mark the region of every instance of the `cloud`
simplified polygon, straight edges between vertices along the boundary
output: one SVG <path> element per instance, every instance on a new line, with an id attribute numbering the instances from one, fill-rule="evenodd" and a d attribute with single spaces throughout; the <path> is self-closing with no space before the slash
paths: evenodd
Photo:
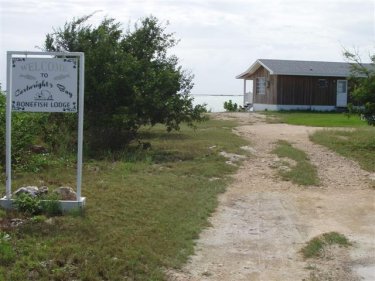
<path id="1" fill-rule="evenodd" d="M 32 0 L 28 1 L 14 0 L 2 0 L 0 6 L 0 29 L 1 33 L 0 58 L 0 68 L 5 70 L 5 50 L 35 50 L 33 46 L 42 44 L 46 33 L 53 31 L 52 27 L 61 27 L 67 20 L 101 10 L 90 19 L 91 24 L 98 24 L 104 16 L 112 17 L 123 24 L 124 29 L 136 22 L 139 18 L 154 15 L 165 23 L 169 21 L 168 32 L 175 32 L 177 38 L 181 39 L 180 44 L 171 51 L 179 57 L 184 68 L 191 69 L 195 75 L 195 87 L 192 93 L 242 93 L 242 82 L 234 79 L 235 75 L 245 70 L 258 58 L 264 58 L 342 61 L 342 47 L 358 47 L 365 58 L 374 46 L 374 2 L 370 0 L 207 0 L 128 0 L 124 1 L 116 0 L 63 0 Z M 0 80 L 3 84 L 5 80 L 4 72 L 1 72 Z"/>

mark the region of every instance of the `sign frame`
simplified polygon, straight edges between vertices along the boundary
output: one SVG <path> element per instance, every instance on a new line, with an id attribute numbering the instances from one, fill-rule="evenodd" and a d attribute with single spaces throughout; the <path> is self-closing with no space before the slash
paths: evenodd
<path id="1" fill-rule="evenodd" d="M 7 82 L 6 113 L 6 194 L 5 198 L 9 201 L 11 200 L 12 173 L 11 162 L 11 133 L 12 103 L 12 60 L 15 56 L 28 58 L 28 56 L 49 58 L 64 57 L 75 57 L 79 61 L 78 84 L 79 91 L 78 92 L 78 139 L 77 144 L 78 148 L 77 153 L 77 179 L 76 186 L 77 202 L 85 203 L 85 198 L 81 197 L 82 177 L 83 131 L 84 103 L 84 70 L 85 60 L 83 52 L 45 52 L 23 51 L 7 51 Z"/>

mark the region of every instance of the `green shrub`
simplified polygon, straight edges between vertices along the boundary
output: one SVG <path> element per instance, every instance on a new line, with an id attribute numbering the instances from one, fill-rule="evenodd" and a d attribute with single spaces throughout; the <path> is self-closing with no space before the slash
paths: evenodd
<path id="1" fill-rule="evenodd" d="M 231 100 L 224 102 L 224 109 L 229 112 L 234 112 L 238 111 L 238 107 L 237 103 L 233 103 L 232 100 Z"/>
<path id="2" fill-rule="evenodd" d="M 15 198 L 14 204 L 17 210 L 27 215 L 35 215 L 44 214 L 50 216 L 57 216 L 62 214 L 62 212 L 58 198 L 55 196 L 50 196 L 45 198 L 33 197 L 27 194 L 21 194 Z"/>
<path id="3" fill-rule="evenodd" d="M 27 194 L 23 193 L 21 194 L 15 198 L 14 203 L 15 206 L 18 211 L 24 213 L 28 215 L 36 215 L 41 213 L 42 209 L 41 200 L 37 197 L 33 197 Z"/>

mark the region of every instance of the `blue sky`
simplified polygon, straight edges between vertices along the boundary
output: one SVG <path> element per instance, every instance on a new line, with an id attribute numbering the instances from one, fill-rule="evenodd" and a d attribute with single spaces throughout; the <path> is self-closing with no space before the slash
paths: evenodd
<path id="1" fill-rule="evenodd" d="M 46 34 L 52 32 L 54 27 L 61 27 L 74 17 L 78 17 L 98 11 L 89 21 L 96 26 L 105 16 L 115 18 L 126 29 L 129 24 L 133 25 L 139 18 L 154 15 L 163 22 L 170 22 L 167 32 L 173 32 L 182 41 L 171 51 L 180 58 L 181 65 L 195 75 L 193 94 L 242 94 L 242 81 L 233 78 L 238 74 L 243 72 L 258 58 L 343 61 L 342 53 L 343 47 L 350 49 L 356 48 L 362 56 L 364 61 L 368 61 L 368 53 L 373 53 L 375 44 L 374 0 L 161 0 L 97 0 L 93 1 L 81 0 L 0 0 L 0 82 L 5 89 L 6 51 L 37 51 L 36 46 L 42 46 Z"/>

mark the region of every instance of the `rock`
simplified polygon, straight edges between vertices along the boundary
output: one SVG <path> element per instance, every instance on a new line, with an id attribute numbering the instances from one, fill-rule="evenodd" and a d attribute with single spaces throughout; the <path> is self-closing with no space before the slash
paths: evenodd
<path id="1" fill-rule="evenodd" d="M 41 187 L 40 187 L 37 195 L 40 196 L 40 195 L 44 195 L 48 193 L 48 187 L 47 186 L 43 186 Z"/>
<path id="2" fill-rule="evenodd" d="M 250 152 L 254 154 L 258 153 L 257 152 L 256 149 L 252 148 L 254 147 L 246 146 L 241 146 L 240 148 L 243 150 Z"/>
<path id="3" fill-rule="evenodd" d="M 49 151 L 46 148 L 40 145 L 33 145 L 30 147 L 30 151 L 36 154 L 41 154 L 46 153 Z"/>
<path id="4" fill-rule="evenodd" d="M 61 201 L 62 200 L 77 200 L 76 192 L 70 187 L 65 186 L 61 186 L 63 187 L 60 187 L 56 190 L 55 191 L 58 195 Z"/>
<path id="5" fill-rule="evenodd" d="M 279 166 L 279 170 L 282 172 L 290 172 L 291 170 L 292 169 L 288 166 L 282 165 L 284 166 Z"/>
<path id="6" fill-rule="evenodd" d="M 48 188 L 47 186 L 43 186 L 39 188 L 36 186 L 24 186 L 26 187 L 21 187 L 13 193 L 13 195 L 18 196 L 21 194 L 27 194 L 31 196 L 31 197 L 35 197 L 47 194 L 48 192 Z"/>
<path id="7" fill-rule="evenodd" d="M 49 218 L 46 220 L 45 221 L 46 224 L 53 225 L 54 223 L 54 221 L 52 217 L 50 218 Z"/>
<path id="8" fill-rule="evenodd" d="M 217 177 L 213 177 L 209 179 L 210 182 L 218 180 L 219 180 L 221 179 Z"/>
<path id="9" fill-rule="evenodd" d="M 24 220 L 17 218 L 13 218 L 15 219 L 11 219 L 10 223 L 11 227 L 17 227 L 24 223 Z"/>
<path id="10" fill-rule="evenodd" d="M 221 153 L 220 151 L 220 155 L 228 159 L 227 163 L 228 162 L 238 162 L 238 161 L 246 159 L 246 156 L 242 155 L 240 155 L 232 153 L 228 153 L 224 151 L 222 151 Z"/>
<path id="11" fill-rule="evenodd" d="M 13 193 L 15 196 L 19 196 L 21 194 L 26 194 L 31 196 L 32 197 L 37 197 L 39 192 L 39 191 L 38 187 L 34 186 L 27 186 L 25 187 L 21 187 Z"/>

